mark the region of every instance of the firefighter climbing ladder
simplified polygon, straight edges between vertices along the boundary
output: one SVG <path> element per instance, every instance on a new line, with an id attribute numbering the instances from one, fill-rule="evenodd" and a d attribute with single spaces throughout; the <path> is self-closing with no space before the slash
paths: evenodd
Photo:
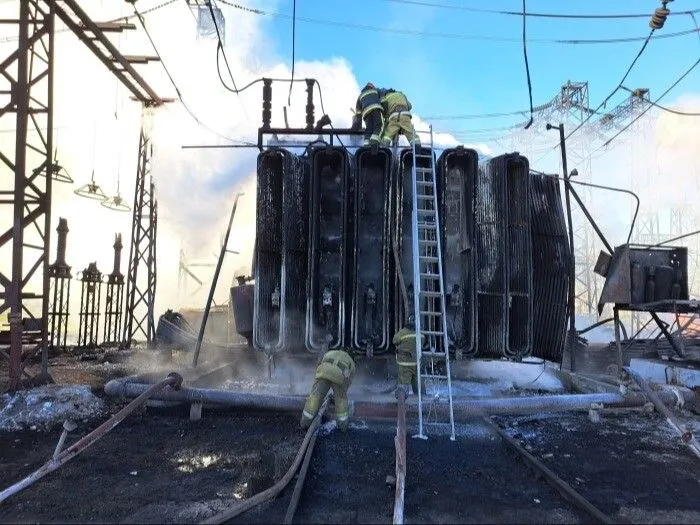
<path id="1" fill-rule="evenodd" d="M 414 129 L 412 144 L 412 192 L 413 198 L 412 221 L 413 276 L 414 288 L 414 313 L 417 349 L 419 428 L 418 438 L 427 439 L 424 429 L 424 408 L 437 413 L 437 405 L 444 391 L 440 386 L 445 385 L 449 406 L 449 422 L 451 429 L 451 440 L 455 440 L 455 432 L 449 354 L 449 343 L 445 307 L 441 241 L 438 208 L 432 126 L 430 126 L 430 139 L 429 146 L 416 148 L 415 138 L 416 134 Z M 434 386 L 434 392 L 429 394 L 427 384 Z M 430 402 L 424 407 L 427 395 L 433 396 Z M 425 351 L 420 343 L 422 338 L 427 343 Z M 429 162 L 429 167 L 424 166 Z"/>

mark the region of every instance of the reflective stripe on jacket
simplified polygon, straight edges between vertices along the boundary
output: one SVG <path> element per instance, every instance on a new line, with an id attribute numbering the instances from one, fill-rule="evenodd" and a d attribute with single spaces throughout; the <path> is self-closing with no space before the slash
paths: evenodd
<path id="1" fill-rule="evenodd" d="M 361 115 L 363 119 L 370 111 L 377 110 L 382 110 L 383 108 L 380 101 L 380 95 L 377 89 L 364 89 L 359 96 L 356 103 L 356 114 Z"/>
<path id="2" fill-rule="evenodd" d="M 412 107 L 406 96 L 402 93 L 398 91 L 388 90 L 386 95 L 382 97 L 381 102 L 385 115 L 389 116 L 394 113 L 411 111 Z"/>
<path id="3" fill-rule="evenodd" d="M 404 327 L 397 331 L 393 338 L 392 342 L 396 347 L 396 357 L 398 365 L 407 366 L 415 366 L 417 357 L 416 346 L 416 332 Z M 421 346 L 425 345 L 425 336 L 421 335 Z"/>
<path id="4" fill-rule="evenodd" d="M 333 350 L 326 352 L 316 370 L 315 378 L 327 380 L 335 384 L 350 384 L 355 371 L 355 364 L 351 356 L 346 352 L 342 350 Z"/>

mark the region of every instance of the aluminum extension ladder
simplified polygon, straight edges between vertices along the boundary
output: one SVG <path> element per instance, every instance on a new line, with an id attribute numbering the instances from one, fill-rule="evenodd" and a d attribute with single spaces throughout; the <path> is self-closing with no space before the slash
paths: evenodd
<path id="1" fill-rule="evenodd" d="M 451 429 L 451 440 L 455 440 L 455 432 L 446 312 L 440 232 L 437 195 L 435 161 L 433 153 L 433 131 L 430 125 L 430 143 L 417 151 L 415 140 L 416 134 L 414 129 L 412 145 L 412 193 L 413 197 L 412 220 L 412 230 L 414 314 L 417 350 L 417 367 L 419 418 L 419 433 L 414 437 L 425 439 L 424 425 L 431 424 L 424 420 L 424 409 L 435 410 L 437 424 L 437 405 L 445 393 L 444 385 L 449 404 L 449 422 Z M 425 398 L 428 394 L 428 383 L 436 390 L 427 404 Z M 419 166 L 421 159 L 429 159 L 429 168 Z M 421 338 L 426 342 L 426 350 L 422 349 Z"/>

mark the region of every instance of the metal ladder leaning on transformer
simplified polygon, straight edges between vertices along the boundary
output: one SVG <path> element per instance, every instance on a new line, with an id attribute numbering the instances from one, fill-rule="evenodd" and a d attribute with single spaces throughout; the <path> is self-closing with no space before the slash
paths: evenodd
<path id="1" fill-rule="evenodd" d="M 429 126 L 430 140 L 426 146 L 416 146 L 416 133 L 414 128 L 411 142 L 412 152 L 412 243 L 414 310 L 413 314 L 416 334 L 419 419 L 419 432 L 415 437 L 427 439 L 424 429 L 424 393 L 428 394 L 427 383 L 433 383 L 440 393 L 440 384 L 445 383 L 449 407 L 450 440 L 455 440 L 455 432 L 447 323 L 445 300 L 440 229 L 440 222 L 438 214 L 435 161 L 433 151 L 433 130 Z M 429 159 L 429 167 L 419 166 L 419 159 Z M 427 347 L 424 351 L 420 342 L 424 336 Z M 427 408 L 436 408 L 431 401 Z"/>
<path id="2" fill-rule="evenodd" d="M 395 157 L 398 143 L 398 135 L 410 127 L 410 141 L 412 152 L 412 245 L 414 308 L 413 316 L 406 312 L 415 334 L 419 417 L 419 432 L 415 437 L 427 439 L 424 428 L 427 423 L 424 419 L 424 396 L 427 392 L 427 383 L 433 383 L 437 388 L 438 395 L 427 406 L 429 412 L 434 409 L 440 393 L 440 383 L 445 383 L 449 409 L 450 439 L 455 440 L 455 432 L 449 352 L 449 340 L 446 316 L 440 228 L 438 208 L 432 125 L 429 129 L 430 141 L 425 147 L 421 145 L 409 116 L 403 120 L 403 111 L 387 112 L 383 141 L 385 145 L 393 145 Z M 401 93 L 403 99 L 399 104 L 406 103 L 408 112 L 412 107 Z M 429 167 L 425 167 L 426 162 L 418 162 L 429 158 Z M 401 277 L 402 293 L 407 294 Z"/>

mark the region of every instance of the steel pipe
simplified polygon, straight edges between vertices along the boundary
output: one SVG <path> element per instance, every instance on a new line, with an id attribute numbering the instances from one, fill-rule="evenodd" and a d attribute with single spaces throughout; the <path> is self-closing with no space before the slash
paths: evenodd
<path id="1" fill-rule="evenodd" d="M 683 428 L 680 423 L 668 407 L 664 403 L 659 396 L 651 387 L 648 382 L 637 373 L 632 371 L 630 367 L 625 367 L 624 369 L 664 417 L 669 424 L 679 435 L 683 443 L 700 459 L 700 447 L 692 432 Z"/>
<path id="2" fill-rule="evenodd" d="M 124 408 L 115 414 L 108 420 L 46 463 L 36 471 L 15 484 L 0 492 L 0 503 L 34 483 L 46 475 L 60 467 L 82 452 L 114 428 L 139 407 L 167 386 L 178 389 L 182 382 L 182 377 L 176 373 L 172 373 L 154 385 L 145 385 L 144 391 Z"/>
<path id="3" fill-rule="evenodd" d="M 630 393 L 624 396 L 619 393 L 607 393 L 575 394 L 559 394 L 538 396 L 473 399 L 454 399 L 454 414 L 464 420 L 489 415 L 520 415 L 550 412 L 588 410 L 592 404 L 600 404 L 607 408 L 631 408 L 643 406 L 647 401 L 642 393 Z M 156 400 L 189 403 L 195 402 L 248 409 L 284 411 L 302 411 L 305 399 L 303 396 L 290 396 L 255 394 L 221 390 L 183 387 L 176 391 L 168 390 L 153 394 L 151 398 Z M 353 401 L 352 406 L 353 417 L 371 419 L 395 419 L 397 415 L 397 402 Z M 131 382 L 127 379 L 114 379 L 105 385 L 106 395 L 129 398 L 138 396 L 150 388 L 148 384 Z M 672 405 L 677 401 L 676 395 L 669 391 L 663 391 L 658 393 L 665 404 Z M 407 412 L 414 415 L 418 413 L 417 399 L 413 398 L 406 402 Z M 687 402 L 691 402 L 695 395 L 685 388 L 682 392 Z M 448 405 L 439 404 L 435 407 L 439 410 L 448 410 Z"/>

